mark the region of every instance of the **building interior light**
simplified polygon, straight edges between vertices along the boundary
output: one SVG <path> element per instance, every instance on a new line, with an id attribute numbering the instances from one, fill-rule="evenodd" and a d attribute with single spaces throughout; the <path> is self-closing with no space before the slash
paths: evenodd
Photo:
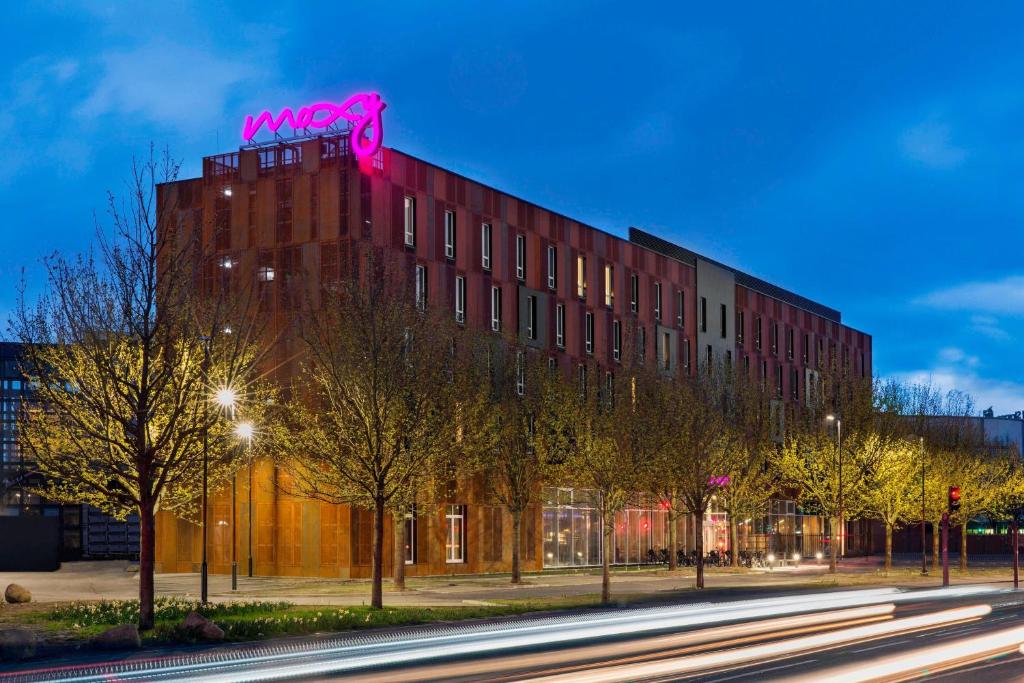
<path id="1" fill-rule="evenodd" d="M 233 196 L 232 195 L 232 191 L 231 187 L 225 187 L 223 191 L 224 196 L 229 197 Z"/>

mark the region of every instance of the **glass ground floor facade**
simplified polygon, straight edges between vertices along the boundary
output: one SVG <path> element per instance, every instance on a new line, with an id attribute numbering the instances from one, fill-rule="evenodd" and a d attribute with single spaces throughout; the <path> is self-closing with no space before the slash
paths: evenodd
<path id="1" fill-rule="evenodd" d="M 548 488 L 544 490 L 543 522 L 543 566 L 549 568 L 600 565 L 603 545 L 598 493 L 586 490 L 566 488 Z M 828 554 L 829 532 L 827 519 L 800 511 L 793 500 L 771 500 L 763 515 L 739 521 L 737 525 L 738 550 L 743 551 L 759 551 L 789 558 L 796 554 L 810 558 L 818 552 Z M 619 565 L 656 563 L 669 545 L 669 512 L 654 499 L 639 497 L 615 515 L 611 562 Z M 677 548 L 688 553 L 696 547 L 696 533 L 702 533 L 704 552 L 731 550 L 729 517 L 713 502 L 699 528 L 691 516 L 685 515 L 676 521 Z"/>

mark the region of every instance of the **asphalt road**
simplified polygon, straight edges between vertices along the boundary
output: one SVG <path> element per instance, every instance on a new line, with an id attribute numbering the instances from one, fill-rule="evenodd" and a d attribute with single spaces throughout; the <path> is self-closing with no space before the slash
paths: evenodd
<path id="1" fill-rule="evenodd" d="M 0 682 L 50 680 L 103 681 L 178 680 L 217 682 L 260 680 L 337 680 L 384 683 L 424 681 L 511 681 L 609 683 L 613 681 L 916 680 L 970 680 L 983 676 L 987 683 L 1024 678 L 1024 657 L 1018 648 L 1024 641 L 1024 594 L 990 586 L 960 586 L 945 590 L 903 591 L 882 588 L 811 593 L 622 610 L 500 620 L 485 624 L 434 626 L 386 633 L 291 641 L 287 643 L 167 653 L 101 663 L 55 662 L 26 671 L 0 673 Z"/>

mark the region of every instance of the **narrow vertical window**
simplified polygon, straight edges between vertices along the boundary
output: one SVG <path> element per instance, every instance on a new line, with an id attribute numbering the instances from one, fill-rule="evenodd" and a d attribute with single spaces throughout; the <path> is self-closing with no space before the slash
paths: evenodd
<path id="1" fill-rule="evenodd" d="M 456 276 L 455 285 L 455 320 L 459 323 L 465 322 L 465 276 Z"/>
<path id="2" fill-rule="evenodd" d="M 640 363 L 644 363 L 646 356 L 646 329 L 641 325 L 638 329 L 637 338 L 637 355 Z"/>
<path id="3" fill-rule="evenodd" d="M 754 334 L 755 348 L 759 351 L 762 347 L 762 320 L 759 316 L 755 320 L 755 336 Z"/>
<path id="4" fill-rule="evenodd" d="M 516 354 L 516 390 L 518 395 L 521 396 L 525 394 L 525 376 L 524 355 L 522 351 L 518 351 Z"/>
<path id="5" fill-rule="evenodd" d="M 579 298 L 585 298 L 586 296 L 587 283 L 586 272 L 586 257 L 582 255 L 578 255 L 577 260 L 577 294 Z"/>
<path id="6" fill-rule="evenodd" d="M 778 323 L 775 321 L 771 321 L 771 336 L 770 340 L 771 344 L 771 354 L 778 354 Z"/>
<path id="7" fill-rule="evenodd" d="M 679 290 L 677 293 L 677 326 L 683 329 L 685 321 L 685 298 L 683 290 Z"/>
<path id="8" fill-rule="evenodd" d="M 481 265 L 484 270 L 491 270 L 492 238 L 492 226 L 488 223 L 481 224 Z"/>
<path id="9" fill-rule="evenodd" d="M 794 359 L 794 331 L 792 327 L 787 329 L 787 357 L 790 361 Z"/>
<path id="10" fill-rule="evenodd" d="M 671 338 L 669 333 L 665 332 L 662 336 L 662 341 L 660 350 L 661 354 L 661 366 L 663 370 L 671 370 Z"/>
<path id="11" fill-rule="evenodd" d="M 803 340 L 802 359 L 805 364 L 809 362 L 809 336 L 806 332 L 803 336 Z"/>
<path id="12" fill-rule="evenodd" d="M 776 394 L 779 398 L 783 396 L 783 372 L 781 364 L 777 364 L 775 369 L 776 379 Z"/>
<path id="13" fill-rule="evenodd" d="M 707 301 L 706 297 L 701 297 L 700 302 L 700 322 L 701 332 L 707 332 Z"/>
<path id="14" fill-rule="evenodd" d="M 593 313 L 587 312 L 585 315 L 585 349 L 586 353 L 591 354 L 593 353 L 594 323 Z"/>
<path id="15" fill-rule="evenodd" d="M 537 340 L 537 297 L 532 295 L 527 297 L 527 309 L 526 328 L 528 340 Z"/>
<path id="16" fill-rule="evenodd" d="M 683 366 L 688 375 L 690 368 L 690 341 L 688 338 L 683 340 Z"/>
<path id="17" fill-rule="evenodd" d="M 516 235 L 516 275 L 519 280 L 525 280 L 526 274 L 526 237 L 523 235 Z"/>
<path id="18" fill-rule="evenodd" d="M 549 289 L 554 290 L 557 288 L 557 251 L 555 246 L 549 246 L 547 252 L 547 280 Z"/>
<path id="19" fill-rule="evenodd" d="M 564 304 L 557 304 L 556 307 L 556 334 L 555 332 L 556 345 L 560 348 L 565 348 L 565 308 Z"/>
<path id="20" fill-rule="evenodd" d="M 613 323 L 613 357 L 615 361 L 620 361 L 621 359 L 622 332 L 621 331 L 621 321 L 615 320 Z"/>
<path id="21" fill-rule="evenodd" d="M 416 219 L 415 209 L 416 203 L 415 198 L 411 196 L 404 196 L 404 242 L 406 246 L 415 247 Z"/>
<path id="22" fill-rule="evenodd" d="M 654 294 L 655 301 L 654 304 L 654 310 L 655 320 L 660 321 L 662 312 L 662 286 L 660 282 L 655 283 Z"/>
<path id="23" fill-rule="evenodd" d="M 724 304 L 720 304 L 720 335 L 723 340 L 727 337 L 727 306 Z"/>
<path id="24" fill-rule="evenodd" d="M 491 325 L 492 331 L 501 332 L 502 312 L 502 292 L 500 286 L 493 286 L 491 300 Z"/>
<path id="25" fill-rule="evenodd" d="M 415 270 L 415 295 L 417 307 L 423 310 L 426 306 L 428 294 L 427 287 L 427 274 L 425 265 L 416 265 Z"/>
<path id="26" fill-rule="evenodd" d="M 630 295 L 630 304 L 631 312 L 635 313 L 638 311 L 639 301 L 639 280 L 637 274 L 633 273 L 630 279 L 631 284 L 630 287 L 631 290 Z"/>
<path id="27" fill-rule="evenodd" d="M 586 365 L 582 363 L 578 365 L 578 385 L 580 396 L 585 396 L 587 391 L 587 370 Z"/>
<path id="28" fill-rule="evenodd" d="M 710 344 L 706 346 L 706 361 L 709 370 L 713 363 L 713 349 Z"/>
<path id="29" fill-rule="evenodd" d="M 737 310 L 736 315 L 736 343 L 742 345 L 744 341 L 745 312 L 741 310 Z"/>
<path id="30" fill-rule="evenodd" d="M 604 269 L 605 281 L 604 285 L 605 289 L 605 305 L 609 307 L 613 306 L 614 300 L 614 270 L 612 264 L 606 264 Z"/>
<path id="31" fill-rule="evenodd" d="M 454 211 L 447 210 L 444 216 L 444 233 L 445 255 L 447 259 L 455 259 L 456 253 L 456 216 Z"/>
<path id="32" fill-rule="evenodd" d="M 465 506 L 459 505 L 447 505 L 446 510 L 447 531 L 446 546 L 446 563 L 461 563 L 465 561 Z"/>
<path id="33" fill-rule="evenodd" d="M 410 511 L 405 513 L 404 521 L 405 527 L 405 550 L 404 554 L 405 560 L 405 564 L 412 565 L 416 563 L 416 540 L 417 530 L 415 505 L 412 505 Z"/>

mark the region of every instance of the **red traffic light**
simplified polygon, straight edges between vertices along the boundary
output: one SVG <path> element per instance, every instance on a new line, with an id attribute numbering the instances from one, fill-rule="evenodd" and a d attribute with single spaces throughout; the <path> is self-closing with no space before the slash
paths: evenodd
<path id="1" fill-rule="evenodd" d="M 950 487 L 949 496 L 952 501 L 959 501 L 961 497 L 960 487 L 954 486 L 955 487 Z"/>

